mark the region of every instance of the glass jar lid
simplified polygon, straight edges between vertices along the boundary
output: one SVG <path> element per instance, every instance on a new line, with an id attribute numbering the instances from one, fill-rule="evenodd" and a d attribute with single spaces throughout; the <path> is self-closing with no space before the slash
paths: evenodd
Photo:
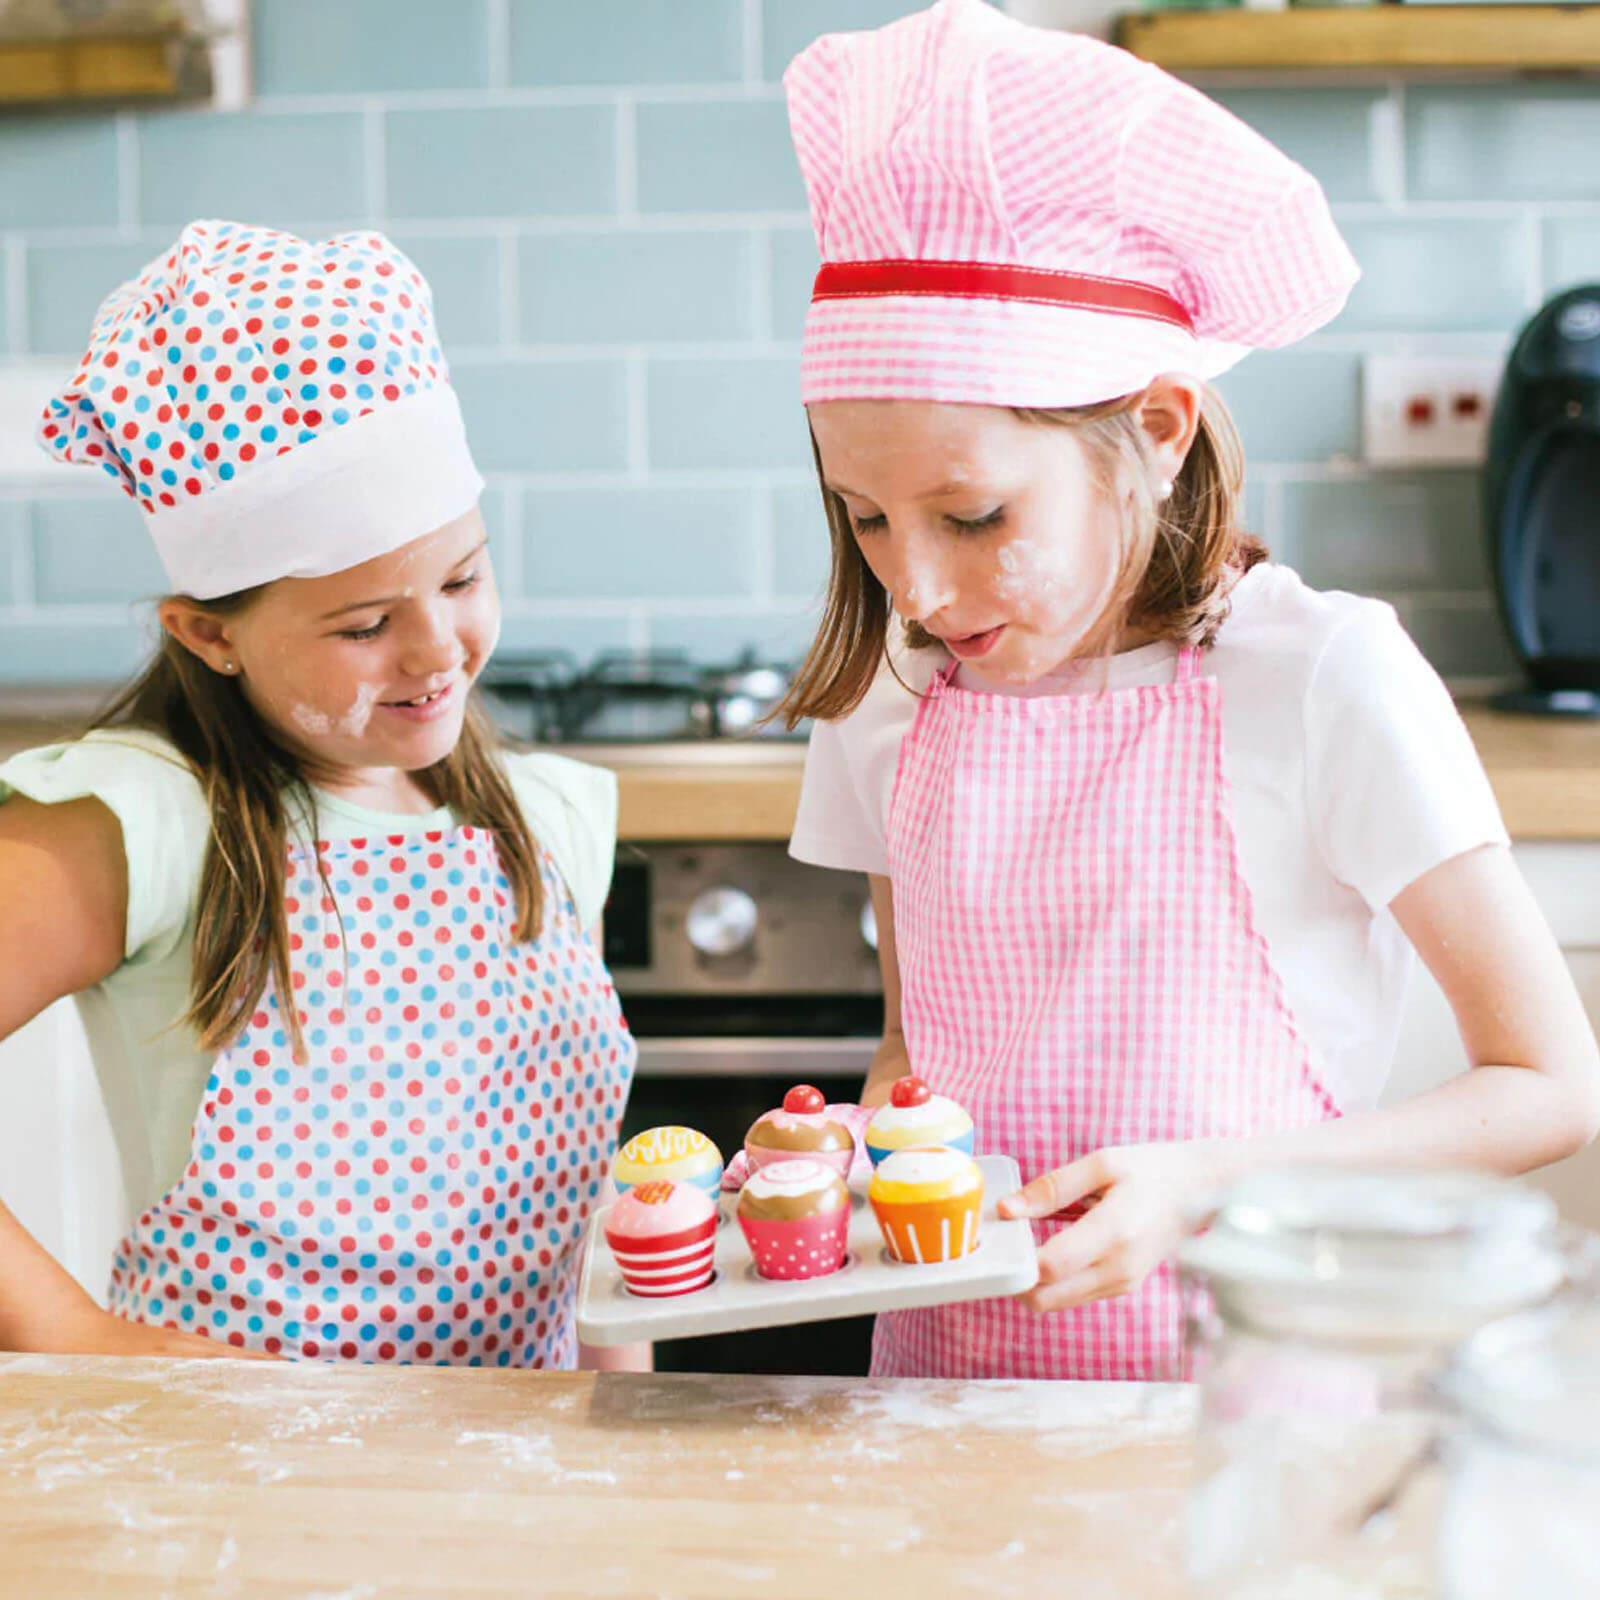
<path id="1" fill-rule="evenodd" d="M 1315 1167 L 1266 1171 L 1244 1178 L 1216 1198 L 1199 1231 L 1179 1248 L 1182 1266 L 1205 1281 L 1223 1318 L 1267 1333 L 1315 1339 L 1456 1341 L 1486 1322 L 1545 1300 L 1561 1282 L 1565 1271 L 1555 1205 L 1544 1193 L 1505 1179 L 1469 1172 L 1389 1172 Z"/>
<path id="2" fill-rule="evenodd" d="M 1444 1379 L 1444 1388 L 1470 1422 L 1482 1432 L 1526 1449 L 1567 1458 L 1600 1473 L 1600 1292 L 1593 1286 L 1559 1296 L 1546 1306 L 1490 1323 L 1465 1344 Z"/>

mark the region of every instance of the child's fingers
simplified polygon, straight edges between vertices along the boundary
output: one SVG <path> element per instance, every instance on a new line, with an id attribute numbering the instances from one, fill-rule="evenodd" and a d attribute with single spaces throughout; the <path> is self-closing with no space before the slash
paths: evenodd
<path id="1" fill-rule="evenodd" d="M 1041 1285 L 1064 1283 L 1122 1253 L 1129 1242 L 1128 1201 L 1113 1193 L 1091 1212 L 1062 1230 L 1040 1247 L 1038 1254 Z"/>
<path id="2" fill-rule="evenodd" d="M 1097 1152 L 1064 1167 L 1045 1173 L 998 1203 L 997 1214 L 1003 1218 L 1043 1218 L 1062 1212 L 1104 1189 L 1110 1181 L 1101 1153 Z"/>
<path id="3" fill-rule="evenodd" d="M 1098 1263 L 1082 1272 L 1048 1283 L 1042 1280 L 1034 1288 L 1016 1297 L 1029 1309 L 1038 1312 L 1060 1311 L 1123 1293 L 1135 1285 L 1121 1259 L 1113 1258 Z"/>

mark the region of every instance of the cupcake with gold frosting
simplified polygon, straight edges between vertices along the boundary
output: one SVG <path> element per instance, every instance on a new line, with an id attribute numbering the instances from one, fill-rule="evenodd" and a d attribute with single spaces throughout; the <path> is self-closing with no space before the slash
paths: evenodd
<path id="1" fill-rule="evenodd" d="M 703 1134 L 686 1126 L 669 1125 L 647 1129 L 627 1141 L 616 1156 L 612 1176 L 619 1195 L 644 1182 L 659 1180 L 691 1184 L 715 1198 L 720 1191 L 724 1163 L 717 1146 Z"/>
<path id="2" fill-rule="evenodd" d="M 970 1116 L 956 1101 L 931 1092 L 926 1082 L 914 1075 L 897 1079 L 891 1087 L 889 1102 L 876 1110 L 865 1128 L 864 1140 L 868 1154 L 874 1167 L 895 1150 L 943 1146 L 972 1154 L 975 1130 Z"/>
<path id="3" fill-rule="evenodd" d="M 945 1147 L 902 1149 L 887 1155 L 874 1171 L 867 1194 L 892 1258 L 903 1263 L 931 1263 L 957 1259 L 977 1248 L 984 1181 L 976 1161 L 961 1151 Z"/>

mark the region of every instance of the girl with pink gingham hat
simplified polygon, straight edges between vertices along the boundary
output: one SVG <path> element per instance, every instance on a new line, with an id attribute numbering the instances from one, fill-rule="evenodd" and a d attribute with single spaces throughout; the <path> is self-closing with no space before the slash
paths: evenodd
<path id="1" fill-rule="evenodd" d="M 64 994 L 80 994 L 119 1152 L 128 1208 L 103 1304 L 85 1293 L 0 1204 L 0 1349 L 526 1367 L 575 1365 L 578 1250 L 587 1219 L 603 1196 L 636 1054 L 594 935 L 610 879 L 617 813 L 613 777 L 554 755 L 501 752 L 472 688 L 497 639 L 500 615 L 474 467 L 421 273 L 384 236 L 361 231 L 318 241 L 227 221 L 199 221 L 100 307 L 82 363 L 46 407 L 38 437 L 52 456 L 102 471 L 133 499 L 129 537 L 152 536 L 169 578 L 155 658 L 83 739 L 20 754 L 0 767 L 0 1037 Z"/>
<path id="2" fill-rule="evenodd" d="M 887 1001 L 886 1029 L 862 1098 L 874 1105 L 910 1070 L 972 1113 L 979 1149 L 1014 1155 L 1025 1179 L 1002 1213 L 1034 1219 L 1041 1277 L 1025 1297 L 881 1316 L 874 1372 L 968 1377 L 1169 1378 L 1183 1374 L 1179 1296 L 1169 1257 L 1190 1207 L 1229 1178 L 1266 1163 L 1464 1164 L 1519 1172 L 1570 1153 L 1600 1126 L 1600 1058 L 1570 978 L 1511 858 L 1493 794 L 1448 694 L 1385 604 L 1307 587 L 1238 526 L 1242 463 L 1227 412 L 1208 383 L 1251 350 L 1290 344 L 1336 315 L 1358 275 L 1314 179 L 1230 114 L 1156 68 L 1091 39 L 1028 28 L 977 0 L 947 0 L 878 31 L 821 37 L 792 63 L 784 82 L 821 260 L 804 332 L 802 379 L 833 545 L 826 613 L 787 710 L 817 718 L 791 850 L 800 859 L 871 875 Z M 1426 1095 L 1379 1111 L 1413 952 L 1419 951 L 1455 1008 L 1471 1069 Z"/>

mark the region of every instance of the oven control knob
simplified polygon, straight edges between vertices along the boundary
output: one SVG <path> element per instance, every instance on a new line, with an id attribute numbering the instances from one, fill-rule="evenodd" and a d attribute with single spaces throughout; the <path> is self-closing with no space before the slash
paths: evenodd
<path id="1" fill-rule="evenodd" d="M 758 909 L 755 901 L 747 892 L 732 887 L 720 886 L 703 891 L 689 906 L 685 924 L 689 942 L 698 953 L 710 957 L 724 957 L 745 951 L 753 944 L 758 925 Z"/>
<path id="2" fill-rule="evenodd" d="M 866 946 L 873 951 L 877 951 L 879 947 L 879 936 L 874 904 L 869 897 L 862 905 L 859 922 L 860 934 Z"/>

